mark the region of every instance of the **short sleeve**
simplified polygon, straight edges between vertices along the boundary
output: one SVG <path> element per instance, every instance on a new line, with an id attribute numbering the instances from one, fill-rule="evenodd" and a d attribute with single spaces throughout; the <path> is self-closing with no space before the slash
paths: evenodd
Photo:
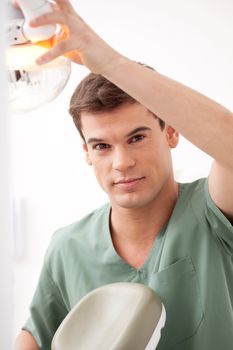
<path id="1" fill-rule="evenodd" d="M 207 178 L 204 184 L 204 190 L 206 202 L 206 218 L 211 228 L 217 236 L 221 244 L 224 248 L 228 254 L 233 254 L 233 226 L 230 221 L 226 218 L 219 208 L 216 205 L 212 199 L 209 192 L 208 185 L 208 181 Z"/>
<path id="2" fill-rule="evenodd" d="M 45 263 L 42 269 L 37 287 L 33 298 L 30 307 L 30 317 L 25 325 L 22 329 L 31 333 L 35 339 L 38 345 L 41 350 L 51 350 L 51 342 L 54 335 L 56 331 L 60 324 L 67 314 L 68 312 L 63 301 L 58 289 L 50 275 Z"/>

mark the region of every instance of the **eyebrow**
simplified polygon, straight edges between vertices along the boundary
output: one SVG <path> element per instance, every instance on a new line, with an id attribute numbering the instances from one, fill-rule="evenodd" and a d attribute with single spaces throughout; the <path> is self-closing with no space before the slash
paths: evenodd
<path id="1" fill-rule="evenodd" d="M 126 137 L 129 137 L 139 132 L 144 131 L 152 131 L 152 129 L 148 127 L 142 126 L 140 127 L 138 127 L 136 128 L 126 135 Z"/>
<path id="2" fill-rule="evenodd" d="M 143 126 L 139 126 L 141 127 L 138 127 L 129 132 L 126 136 L 127 137 L 133 136 L 135 134 L 139 132 L 146 131 L 152 131 L 152 129 L 148 127 Z M 88 144 L 95 143 L 103 143 L 107 141 L 105 140 L 100 138 L 96 138 L 92 137 L 94 138 L 89 138 L 87 141 Z"/>
<path id="3" fill-rule="evenodd" d="M 96 138 L 90 138 L 87 140 L 87 144 L 96 143 L 101 143 L 106 141 L 104 139 Z"/>

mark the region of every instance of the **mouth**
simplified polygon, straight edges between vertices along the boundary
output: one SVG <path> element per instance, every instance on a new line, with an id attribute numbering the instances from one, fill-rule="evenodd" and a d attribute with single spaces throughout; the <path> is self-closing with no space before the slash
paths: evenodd
<path id="1" fill-rule="evenodd" d="M 118 180 L 114 182 L 114 186 L 117 186 L 118 188 L 125 189 L 134 189 L 140 182 L 146 178 L 144 177 L 141 177 L 137 178 L 126 178 Z"/>
<path id="2" fill-rule="evenodd" d="M 121 179 L 117 181 L 114 182 L 114 184 L 124 184 L 131 183 L 142 179 L 145 177 L 142 177 L 138 178 L 127 178 Z"/>

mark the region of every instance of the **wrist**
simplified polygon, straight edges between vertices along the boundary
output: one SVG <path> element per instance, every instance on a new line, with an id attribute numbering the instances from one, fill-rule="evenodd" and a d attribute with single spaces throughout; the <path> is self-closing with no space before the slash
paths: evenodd
<path id="1" fill-rule="evenodd" d="M 105 57 L 104 63 L 100 68 L 99 73 L 109 80 L 114 80 L 114 76 L 122 69 L 124 69 L 123 67 L 126 65 L 129 60 L 129 59 L 118 52 L 111 48 L 111 52 L 110 50 L 108 56 Z"/>
<path id="2" fill-rule="evenodd" d="M 106 77 L 114 72 L 121 63 L 124 58 L 120 53 L 115 50 L 94 32 L 91 29 L 84 34 L 85 37 L 82 41 L 84 44 L 81 50 L 80 54 L 83 60 L 83 64 L 87 66 L 93 73 L 102 75 Z"/>

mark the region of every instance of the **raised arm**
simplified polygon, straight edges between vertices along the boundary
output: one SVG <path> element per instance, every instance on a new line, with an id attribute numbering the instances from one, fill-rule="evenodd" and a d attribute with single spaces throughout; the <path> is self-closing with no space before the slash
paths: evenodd
<path id="1" fill-rule="evenodd" d="M 233 214 L 233 114 L 228 110 L 214 101 L 191 89 L 159 73 L 148 69 L 130 60 L 114 50 L 95 33 L 78 15 L 74 10 L 68 0 L 57 0 L 54 13 L 43 16 L 31 24 L 35 26 L 51 23 L 61 23 L 66 33 L 66 38 L 57 43 L 48 53 L 37 61 L 40 65 L 64 53 L 77 63 L 85 64 L 92 72 L 101 74 L 125 91 L 177 130 L 192 143 L 215 159 L 209 177 L 209 189 L 211 197 L 228 218 L 232 220 Z"/>

